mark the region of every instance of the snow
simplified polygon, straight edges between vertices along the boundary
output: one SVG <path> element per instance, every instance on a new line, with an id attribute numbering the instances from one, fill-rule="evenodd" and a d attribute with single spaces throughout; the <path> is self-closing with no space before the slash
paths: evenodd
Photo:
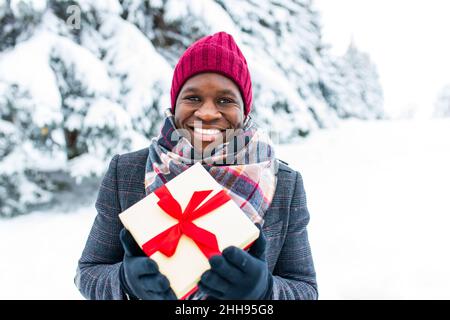
<path id="1" fill-rule="evenodd" d="M 418 117 L 429 117 L 434 109 L 429 107 L 435 99 L 440 86 L 450 82 L 448 70 L 450 69 L 450 42 L 442 39 L 448 39 L 450 2 L 443 0 L 432 1 L 420 0 L 413 1 L 405 0 L 392 1 L 388 0 L 373 1 L 349 0 L 336 1 L 332 0 L 314 0 L 313 5 L 319 9 L 322 17 L 322 30 L 323 40 L 332 44 L 332 50 L 336 55 L 345 52 L 352 38 L 360 49 L 369 53 L 372 59 L 377 64 L 385 95 L 385 109 L 389 116 L 400 116 L 406 109 L 415 108 Z"/>
<path id="2" fill-rule="evenodd" d="M 167 12 L 165 17 L 168 22 L 172 22 L 184 19 L 188 16 L 203 21 L 209 29 L 210 34 L 215 32 L 224 31 L 231 34 L 234 38 L 236 42 L 240 45 L 240 39 L 239 32 L 229 15 L 217 2 L 210 0 L 202 0 L 181 2 L 178 0 L 169 0 L 165 5 Z"/>
<path id="3" fill-rule="evenodd" d="M 21 142 L 21 148 L 17 148 L 2 159 L 0 170 L 0 174 L 7 174 L 18 173 L 24 171 L 32 164 L 33 168 L 37 168 L 43 172 L 55 171 L 64 169 L 67 164 L 66 159 L 62 153 L 50 154 L 43 154 L 33 146 L 30 141 Z"/>
<path id="4" fill-rule="evenodd" d="M 130 116 L 120 105 L 114 103 L 107 99 L 103 98 L 97 98 L 91 105 L 85 118 L 84 123 L 87 127 L 93 127 L 104 128 L 108 127 L 112 130 L 116 129 L 121 130 L 127 129 L 131 129 L 132 127 Z"/>
<path id="5" fill-rule="evenodd" d="M 308 230 L 319 286 L 319 299 L 449 299 L 450 275 L 450 258 L 447 247 L 450 240 L 448 231 L 450 206 L 448 201 L 450 150 L 450 118 L 433 120 L 387 121 L 370 122 L 346 121 L 338 128 L 316 131 L 310 137 L 295 144 L 277 146 L 278 157 L 286 161 L 303 176 L 311 219 Z M 0 220 L 0 250 L 4 263 L 0 264 L 0 299 L 82 299 L 73 282 L 77 261 L 80 256 L 95 216 L 93 204 L 71 211 L 38 212 L 8 220 Z"/>
<path id="6" fill-rule="evenodd" d="M 105 62 L 108 64 L 110 73 L 114 75 L 126 75 L 123 91 L 127 92 L 120 97 L 130 114 L 137 115 L 145 113 L 144 107 L 150 105 L 158 99 L 159 92 L 154 88 L 157 87 L 165 92 L 169 91 L 171 80 L 172 68 L 164 58 L 158 53 L 153 45 L 137 27 L 130 23 L 114 16 L 109 16 L 104 22 L 101 28 L 101 33 L 105 38 L 103 45 L 106 52 Z M 168 99 L 161 102 L 168 107 Z"/>
<path id="7" fill-rule="evenodd" d="M 98 58 L 87 49 L 78 45 L 70 40 L 60 36 L 56 36 L 52 51 L 52 57 L 56 57 L 64 61 L 64 64 L 73 68 L 73 73 L 76 74 L 76 80 L 82 83 L 88 93 L 95 94 L 108 94 L 111 90 L 111 82 L 109 78 L 108 71 L 105 64 L 97 59 Z"/>
<path id="8" fill-rule="evenodd" d="M 46 3 L 46 1 L 42 0 L 12 0 L 10 4 L 12 10 L 15 15 L 20 15 L 21 11 L 20 8 L 23 7 L 29 7 L 33 8 L 33 10 L 37 11 L 41 11 L 45 9 Z"/>
<path id="9" fill-rule="evenodd" d="M 54 35 L 43 32 L 37 34 L 29 40 L 19 44 L 11 51 L 0 54 L 0 79 L 7 82 L 20 84 L 23 89 L 27 89 L 30 93 L 36 105 L 40 105 L 42 109 L 58 110 L 61 102 L 61 98 L 56 81 L 55 74 L 49 66 L 48 62 L 50 50 L 54 41 Z"/>
<path id="10" fill-rule="evenodd" d="M 77 261 L 82 250 L 94 218 L 94 211 L 90 208 L 68 213 L 46 212 L 39 212 L 13 219 L 0 222 L 0 232 L 3 240 L 0 244 L 0 252 L 2 252 L 2 262 L 0 266 L 0 299 L 82 299 L 81 294 L 77 291 L 73 282 Z"/>
<path id="11" fill-rule="evenodd" d="M 5 121 L 1 119 L 0 120 L 0 132 L 7 135 L 10 134 L 14 133 L 15 129 L 15 126 L 9 122 Z"/>
<path id="12" fill-rule="evenodd" d="M 441 89 L 435 103 L 435 106 L 433 116 L 438 118 L 443 117 L 450 117 L 450 85 L 447 85 Z"/>
<path id="13" fill-rule="evenodd" d="M 94 176 L 100 177 L 104 171 L 107 164 L 104 160 L 93 154 L 87 153 L 75 158 L 71 161 L 69 165 L 70 169 L 70 174 L 75 180 L 77 184 L 82 182 L 83 178 L 87 177 Z"/>
<path id="14" fill-rule="evenodd" d="M 122 13 L 122 9 L 118 0 L 106 0 L 94 2 L 89 0 L 79 0 L 77 1 L 82 10 L 94 10 L 98 12 L 107 13 L 120 14 Z"/>
<path id="15" fill-rule="evenodd" d="M 384 121 L 369 123 L 350 121 L 337 130 L 322 130 L 314 134 L 298 147 L 288 146 L 279 149 L 279 156 L 286 159 L 302 173 L 311 217 L 309 233 L 317 273 L 320 299 L 449 299 L 450 275 L 450 256 L 447 248 L 450 238 L 448 231 L 450 207 L 448 200 L 450 173 L 448 166 L 450 162 L 450 120 L 430 121 Z M 296 156 L 292 156 L 294 147 Z"/>
<path id="16" fill-rule="evenodd" d="M 258 94 L 258 98 L 260 101 L 257 105 L 258 118 L 273 124 L 272 128 L 279 131 L 280 139 L 286 141 L 296 126 L 309 131 L 317 128 L 317 124 L 309 113 L 302 107 L 304 104 L 297 94 L 296 90 L 291 84 L 288 79 L 275 69 L 270 68 L 265 60 L 255 59 L 249 62 L 249 68 L 251 68 L 252 81 L 255 81 L 257 84 L 254 89 Z M 280 96 L 285 97 L 287 105 L 291 108 L 296 116 L 296 121 L 292 122 L 292 113 L 279 113 L 278 117 L 274 117 L 274 113 L 271 107 L 273 104 L 280 100 Z M 273 122 L 281 123 L 279 125 Z"/>
<path id="17" fill-rule="evenodd" d="M 1 163 L 6 155 L 16 149 L 15 154 L 27 154 L 18 141 L 28 141 L 35 146 L 34 154 L 41 153 L 43 159 L 67 157 L 61 170 L 81 180 L 85 177 L 99 172 L 113 153 L 121 153 L 146 144 L 150 138 L 158 133 L 162 122 L 163 110 L 170 107 L 170 89 L 174 67 L 180 56 L 188 46 L 201 37 L 222 30 L 232 34 L 247 59 L 252 79 L 254 99 L 254 116 L 260 126 L 273 131 L 278 141 L 287 142 L 292 138 L 325 127 L 334 127 L 341 117 L 376 118 L 382 111 L 377 108 L 382 91 L 370 60 L 355 48 L 351 57 L 336 57 L 329 55 L 321 38 L 320 17 L 312 8 L 309 0 L 265 2 L 232 0 L 164 1 L 151 2 L 110 0 L 101 2 L 90 0 L 75 1 L 82 11 L 82 28 L 73 31 L 66 15 L 75 15 L 66 2 L 26 1 L 3 2 L 0 15 L 6 17 L 5 33 L 0 42 L 0 102 L 1 118 L 12 123 L 17 129 L 4 137 Z M 24 208 L 17 193 L 19 179 L 4 176 L 10 183 L 0 185 L 0 200 Z M 39 174 L 40 167 L 29 162 L 18 165 L 24 178 Z M 98 159 L 95 165 L 89 167 L 89 157 Z M 38 187 L 44 182 L 28 180 Z M 17 194 L 15 201 L 9 194 Z M 355 64 L 348 59 L 360 61 Z M 86 157 L 75 160 L 87 153 Z"/>

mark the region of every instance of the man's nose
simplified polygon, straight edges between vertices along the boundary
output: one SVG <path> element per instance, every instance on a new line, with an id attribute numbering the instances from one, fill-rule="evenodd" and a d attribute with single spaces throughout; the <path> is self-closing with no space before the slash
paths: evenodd
<path id="1" fill-rule="evenodd" d="M 201 120 L 207 122 L 215 120 L 220 118 L 221 114 L 216 106 L 214 101 L 212 99 L 208 99 L 204 101 L 204 103 L 195 111 L 194 115 Z"/>

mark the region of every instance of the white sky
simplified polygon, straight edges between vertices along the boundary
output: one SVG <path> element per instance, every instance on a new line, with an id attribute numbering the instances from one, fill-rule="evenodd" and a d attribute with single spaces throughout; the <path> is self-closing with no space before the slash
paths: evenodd
<path id="1" fill-rule="evenodd" d="M 433 105 L 438 93 L 443 86 L 450 83 L 450 0 L 314 0 L 316 8 L 321 12 L 323 37 L 325 42 L 331 44 L 333 48 L 332 53 L 339 54 L 344 53 L 352 37 L 357 47 L 361 50 L 370 54 L 371 58 L 377 66 L 385 96 L 385 108 L 388 113 L 395 116 L 402 110 L 412 107 L 417 107 L 419 115 L 424 116 L 431 114 Z"/>

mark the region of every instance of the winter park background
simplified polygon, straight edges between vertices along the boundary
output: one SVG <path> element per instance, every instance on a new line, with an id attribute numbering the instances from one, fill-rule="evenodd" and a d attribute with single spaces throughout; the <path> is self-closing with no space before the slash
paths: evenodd
<path id="1" fill-rule="evenodd" d="M 172 71 L 179 56 L 190 43 L 204 35 L 222 30 L 232 34 L 248 59 L 254 87 L 254 117 L 278 145 L 278 156 L 300 171 L 304 180 L 311 220 L 308 228 L 321 299 L 450 299 L 450 257 L 447 250 L 450 207 L 448 199 L 450 175 L 450 46 L 446 40 L 450 5 L 444 0 L 377 1 L 347 0 L 266 0 L 174 0 L 142 1 L 134 0 L 26 1 L 0 0 L 0 299 L 82 299 L 73 282 L 76 265 L 96 213 L 94 205 L 100 181 L 113 155 L 145 148 L 159 129 L 164 108 L 168 107 Z M 81 21 L 74 20 L 79 9 Z"/>

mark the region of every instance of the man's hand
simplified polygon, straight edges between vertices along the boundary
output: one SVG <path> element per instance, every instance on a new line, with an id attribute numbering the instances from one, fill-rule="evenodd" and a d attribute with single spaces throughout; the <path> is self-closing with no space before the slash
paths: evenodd
<path id="1" fill-rule="evenodd" d="M 202 276 L 198 286 L 201 291 L 217 299 L 237 299 L 242 300 L 247 299 L 252 300 L 265 299 L 269 299 L 272 292 L 273 279 L 268 267 L 265 256 L 266 246 L 266 240 L 260 227 L 260 235 L 248 252 L 236 247 L 231 246 L 223 250 L 222 255 L 215 255 L 208 260 L 212 268 L 205 272 Z"/>
<path id="2" fill-rule="evenodd" d="M 155 261 L 147 257 L 135 241 L 130 233 L 126 229 L 122 229 L 120 233 L 120 239 L 125 252 L 122 264 L 120 270 L 120 280 L 123 291 L 124 291 L 133 298 L 145 300 L 173 300 L 177 299 L 173 291 L 167 278 L 159 272 L 158 267 Z"/>

